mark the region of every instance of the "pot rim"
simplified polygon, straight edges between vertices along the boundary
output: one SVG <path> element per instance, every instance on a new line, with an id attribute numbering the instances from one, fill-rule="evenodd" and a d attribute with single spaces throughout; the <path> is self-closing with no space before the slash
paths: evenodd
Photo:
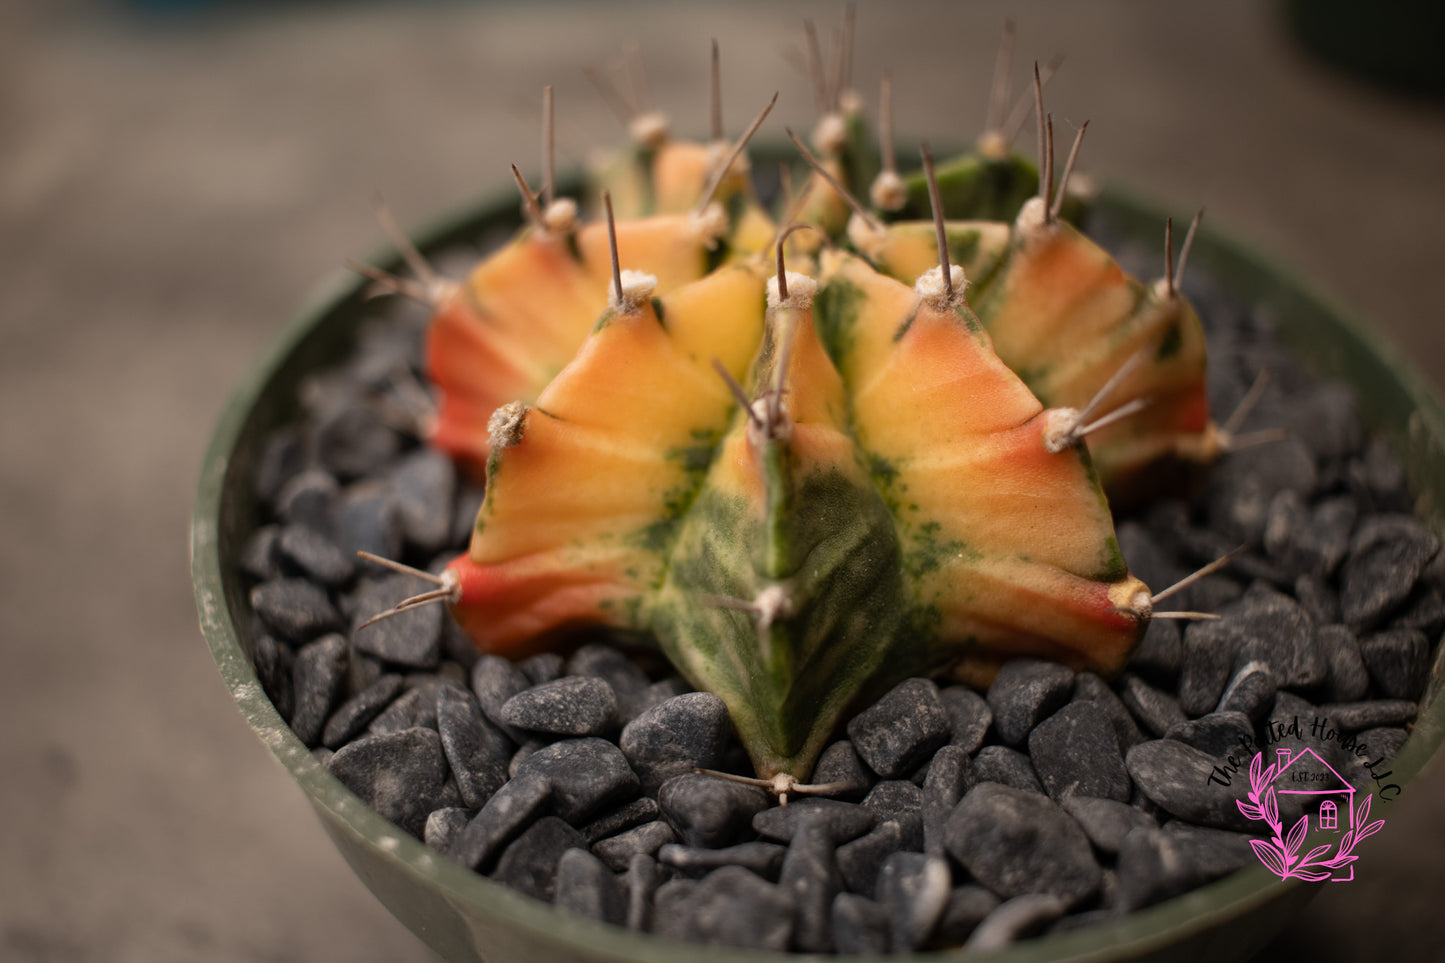
<path id="1" fill-rule="evenodd" d="M 231 695 L 257 737 L 297 782 L 311 803 L 357 842 L 380 852 L 413 882 L 437 891 L 464 918 L 477 912 L 508 923 L 540 944 L 598 959 L 660 963 L 695 957 L 716 963 L 753 963 L 805 959 L 806 955 L 700 947 L 581 918 L 525 896 L 448 860 L 378 815 L 325 769 L 291 730 L 264 693 L 238 628 L 248 607 L 234 562 L 226 569 L 222 547 L 235 551 L 246 532 L 222 533 L 236 471 L 236 450 L 281 369 L 295 364 L 310 335 L 329 315 L 360 301 L 366 280 L 340 270 L 318 287 L 254 365 L 229 400 L 213 432 L 200 473 L 191 527 L 191 571 L 202 633 Z M 1241 282 L 1242 293 L 1256 301 L 1267 287 L 1287 293 L 1291 310 L 1329 319 L 1341 332 L 1349 350 L 1365 355 L 1392 378 L 1398 397 L 1382 400 L 1357 390 L 1362 406 L 1386 417 L 1403 402 L 1410 406 L 1403 440 L 1416 490 L 1425 492 L 1419 511 L 1438 532 L 1445 491 L 1445 411 L 1416 370 L 1376 332 L 1245 243 L 1202 226 L 1191 257 L 1212 274 Z M 1312 895 L 1299 880 L 1280 881 L 1261 866 L 1252 866 L 1163 903 L 1074 931 L 1031 938 L 987 957 L 1000 963 L 1099 963 L 1137 958 L 1216 928 L 1227 941 L 1227 924 L 1250 910 L 1290 897 L 1301 905 Z M 1439 700 L 1445 652 L 1438 652 L 1414 731 L 1391 763 L 1402 786 L 1408 786 L 1445 740 L 1445 703 Z M 514 198 L 496 196 L 467 205 L 417 233 L 422 251 L 437 249 L 474 234 L 479 226 L 516 224 Z M 1163 206 L 1111 185 L 1100 192 L 1099 212 L 1126 225 L 1156 225 L 1164 219 Z M 961 949 L 915 954 L 919 961 L 958 960 Z M 395 264 L 398 255 L 386 247 L 370 263 Z M 1294 346 L 1316 363 L 1307 340 Z M 886 956 L 863 956 L 859 963 L 882 963 Z"/>

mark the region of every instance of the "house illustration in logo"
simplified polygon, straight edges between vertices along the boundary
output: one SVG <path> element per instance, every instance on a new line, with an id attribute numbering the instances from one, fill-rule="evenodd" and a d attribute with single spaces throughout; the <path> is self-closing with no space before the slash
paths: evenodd
<path id="1" fill-rule="evenodd" d="M 1300 810 L 1309 821 L 1308 831 L 1311 836 L 1333 835 L 1337 837 L 1354 829 L 1355 811 L 1354 801 L 1356 789 L 1310 747 L 1295 751 L 1288 748 L 1278 748 L 1276 760 L 1278 771 L 1272 784 L 1278 794 L 1294 798 L 1300 805 Z M 1355 877 L 1352 863 L 1334 869 L 1330 881 L 1350 881 Z"/>

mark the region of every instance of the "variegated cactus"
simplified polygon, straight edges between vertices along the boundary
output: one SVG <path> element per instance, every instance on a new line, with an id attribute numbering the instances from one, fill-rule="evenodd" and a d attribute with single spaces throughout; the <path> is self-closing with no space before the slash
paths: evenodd
<path id="1" fill-rule="evenodd" d="M 950 206 L 928 167 L 934 219 L 913 217 L 914 193 L 888 156 L 862 158 L 861 123 L 838 84 L 822 98 L 826 120 L 813 175 L 779 223 L 756 201 L 739 150 L 672 141 L 652 125 L 642 146 L 609 168 L 604 182 L 625 195 L 627 216 L 578 224 L 575 207 L 522 186 L 531 224 L 454 288 L 433 287 L 439 306 L 429 332 L 428 371 L 441 398 L 431 438 L 486 478 L 486 493 L 468 551 L 433 579 L 461 625 L 483 650 L 517 656 L 560 642 L 576 626 L 611 626 L 653 640 L 693 684 L 722 696 L 760 775 L 786 791 L 807 777 L 825 742 L 857 699 L 910 675 L 945 673 L 983 683 L 1004 658 L 1032 654 L 1107 673 L 1120 668 L 1152 615 L 1155 596 L 1129 572 L 1115 539 L 1105 486 L 1131 479 L 1162 457 L 1203 457 L 1210 447 L 1201 327 L 1173 281 L 1145 287 L 1062 216 L 1044 123 L 1038 194 L 1000 221 L 996 189 L 985 212 Z M 967 170 L 1034 169 L 1008 156 L 952 163 L 955 196 Z"/>

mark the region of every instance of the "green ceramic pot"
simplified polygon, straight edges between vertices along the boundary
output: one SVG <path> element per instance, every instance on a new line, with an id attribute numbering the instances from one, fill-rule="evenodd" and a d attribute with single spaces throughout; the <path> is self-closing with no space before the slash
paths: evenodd
<path id="1" fill-rule="evenodd" d="M 384 905 L 448 961 L 657 963 L 695 959 L 725 963 L 754 963 L 791 957 L 736 951 L 706 951 L 573 917 L 507 889 L 440 857 L 374 813 L 323 768 L 278 715 L 253 673 L 246 584 L 237 562 L 241 546 L 258 523 L 259 511 L 250 487 L 265 436 L 297 415 L 297 385 L 305 373 L 345 357 L 364 308 L 363 283 L 350 275 L 335 280 L 292 324 L 236 392 L 216 429 L 202 471 L 192 527 L 192 572 L 202 630 L 227 687 L 257 735 L 297 782 L 347 862 Z M 1320 374 L 1342 378 L 1356 388 L 1368 419 L 1396 441 L 1420 498 L 1420 512 L 1438 529 L 1445 498 L 1445 412 L 1417 374 L 1387 345 L 1290 276 L 1233 242 L 1207 230 L 1197 238 L 1192 262 L 1240 297 L 1269 309 L 1283 335 Z M 1270 940 L 1316 891 L 1315 884 L 1279 881 L 1262 867 L 1254 867 L 1119 921 L 1020 944 L 989 958 L 1008 963 L 1055 961 L 1217 961 L 1247 958 Z M 1436 659 L 1419 722 L 1391 768 L 1402 785 L 1412 779 L 1445 739 L 1445 704 L 1437 700 L 1443 669 Z M 426 251 L 505 233 L 517 223 L 515 198 L 476 206 L 421 238 Z M 1096 214 L 1130 235 L 1155 240 L 1164 214 L 1119 192 L 1105 192 Z M 961 953 L 922 955 L 919 960 L 961 959 Z"/>

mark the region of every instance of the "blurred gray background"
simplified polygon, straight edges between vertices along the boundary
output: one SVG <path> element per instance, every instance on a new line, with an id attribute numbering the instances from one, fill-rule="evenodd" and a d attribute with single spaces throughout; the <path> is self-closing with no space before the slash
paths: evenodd
<path id="1" fill-rule="evenodd" d="M 0 2 L 0 656 L 0 959 L 23 961 L 424 961 L 431 955 L 375 902 L 332 850 L 301 796 L 235 711 L 197 631 L 187 569 L 187 519 L 203 448 L 230 391 L 316 283 L 380 244 L 369 197 L 382 189 L 402 222 L 413 226 L 487 192 L 506 189 L 507 162 L 535 171 L 541 86 L 555 83 L 564 161 L 622 135 L 581 72 L 639 41 L 655 97 L 685 133 L 705 132 L 708 38 L 721 42 L 727 123 L 734 132 L 778 89 L 783 95 L 765 136 L 810 123 L 811 95 L 785 52 L 800 45 L 802 17 L 838 23 L 836 3 L 240 3 L 198 9 L 152 0 L 149 9 L 78 1 Z M 1018 83 L 1028 59 L 1069 55 L 1048 99 L 1056 118 L 1092 122 L 1082 167 L 1165 200 L 1182 218 L 1206 204 L 1210 221 L 1268 250 L 1369 319 L 1445 388 L 1445 330 L 1440 310 L 1445 210 L 1445 115 L 1440 102 L 1381 89 L 1332 71 L 1294 45 L 1276 5 L 1257 1 L 1050 3 L 976 1 L 861 5 L 855 78 L 870 102 L 883 68 L 894 70 L 899 131 L 966 143 L 981 124 L 996 42 L 1005 15 L 1019 19 Z M 1445 954 L 1445 772 L 1439 767 L 1394 803 L 1349 886 L 1329 886 L 1273 949 L 1271 958 L 1428 960 Z"/>

